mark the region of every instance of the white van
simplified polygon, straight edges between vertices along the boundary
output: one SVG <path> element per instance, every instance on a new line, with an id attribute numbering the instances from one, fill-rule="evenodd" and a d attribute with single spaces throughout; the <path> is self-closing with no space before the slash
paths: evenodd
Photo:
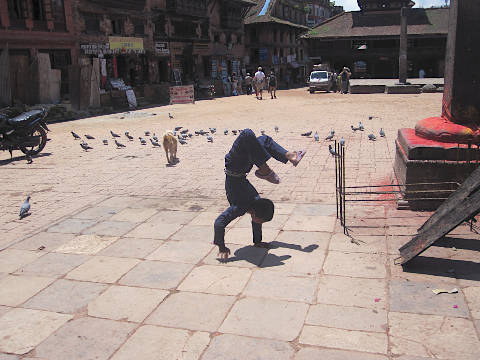
<path id="1" fill-rule="evenodd" d="M 328 71 L 320 70 L 322 71 L 312 71 L 310 75 L 309 84 L 309 89 L 310 93 L 314 93 L 317 90 L 323 90 L 329 92 L 330 80 L 330 76 Z"/>

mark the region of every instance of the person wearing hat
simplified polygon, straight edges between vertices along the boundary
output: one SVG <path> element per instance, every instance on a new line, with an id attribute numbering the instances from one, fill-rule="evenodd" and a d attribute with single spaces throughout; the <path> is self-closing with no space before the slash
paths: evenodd
<path id="1" fill-rule="evenodd" d="M 253 79 L 250 74 L 251 73 L 247 73 L 245 78 L 244 79 L 246 85 L 246 89 L 247 95 L 251 95 L 252 93 L 252 83 Z"/>
<path id="2" fill-rule="evenodd" d="M 263 94 L 263 90 L 265 79 L 265 75 L 261 67 L 258 67 L 258 71 L 255 74 L 254 79 L 254 83 L 256 95 L 257 99 L 262 100 Z"/>

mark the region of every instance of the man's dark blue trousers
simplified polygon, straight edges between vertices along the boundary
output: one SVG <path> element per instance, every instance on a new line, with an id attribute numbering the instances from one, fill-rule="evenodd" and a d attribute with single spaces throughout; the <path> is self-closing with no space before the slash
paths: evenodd
<path id="1" fill-rule="evenodd" d="M 224 241 L 225 229 L 228 224 L 236 218 L 242 216 L 251 209 L 254 201 L 259 198 L 259 194 L 252 184 L 247 180 L 246 176 L 255 164 L 258 167 L 264 164 L 272 157 L 281 162 L 285 163 L 289 162 L 285 155 L 287 151 L 275 142 L 271 137 L 264 135 L 257 138 L 251 129 L 246 129 L 242 131 L 233 144 L 231 149 L 225 157 L 225 170 L 226 174 L 225 187 L 227 198 L 230 205 L 216 220 L 214 224 L 215 235 L 214 236 L 214 244 L 219 246 L 221 249 L 225 247 Z M 253 242 L 257 243 L 262 241 L 262 225 L 257 223 L 252 222 Z"/>

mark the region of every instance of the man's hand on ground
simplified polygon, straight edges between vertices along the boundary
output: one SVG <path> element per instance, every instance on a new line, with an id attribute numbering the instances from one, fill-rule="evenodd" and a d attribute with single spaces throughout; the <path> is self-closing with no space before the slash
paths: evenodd
<path id="1" fill-rule="evenodd" d="M 230 255 L 230 249 L 226 247 L 219 249 L 219 253 L 218 255 L 220 259 L 222 259 L 227 260 Z"/>

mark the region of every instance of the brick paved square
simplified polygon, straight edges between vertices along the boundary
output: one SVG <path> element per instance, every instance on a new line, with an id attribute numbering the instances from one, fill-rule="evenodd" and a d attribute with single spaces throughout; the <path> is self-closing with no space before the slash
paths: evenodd
<path id="1" fill-rule="evenodd" d="M 114 196 L 105 200 L 98 204 L 96 205 L 102 207 L 106 207 L 114 209 L 118 211 L 125 208 L 133 205 L 136 201 L 136 199 L 128 196 Z"/>
<path id="2" fill-rule="evenodd" d="M 339 328 L 341 329 L 386 333 L 387 327 L 387 312 L 384 310 L 380 310 L 357 307 L 350 307 L 322 304 L 317 304 L 310 307 L 305 323 L 311 325 Z"/>
<path id="3" fill-rule="evenodd" d="M 0 353 L 0 360 L 16 360 L 21 359 L 18 356 L 14 355 L 4 354 Z"/>
<path id="4" fill-rule="evenodd" d="M 202 358 L 204 360 L 216 360 L 228 358 L 230 360 L 250 360 L 265 359 L 286 360 L 290 360 L 294 352 L 293 348 L 289 343 L 280 341 L 253 338 L 227 334 L 222 334 L 214 338 Z"/>
<path id="5" fill-rule="evenodd" d="M 41 232 L 33 236 L 15 244 L 10 247 L 13 249 L 28 250 L 37 251 L 40 247 L 44 247 L 42 251 L 53 251 L 60 246 L 69 241 L 73 239 L 76 236 L 73 234 L 51 233 L 47 232 Z"/>
<path id="6" fill-rule="evenodd" d="M 213 245 L 208 242 L 195 242 L 183 240 L 177 241 L 170 240 L 165 243 L 147 257 L 148 260 L 157 260 L 164 261 L 181 262 L 195 264 L 205 257 L 212 249 Z"/>
<path id="7" fill-rule="evenodd" d="M 205 264 L 216 265 L 222 264 L 222 266 L 247 267 L 251 268 L 259 266 L 267 253 L 266 249 L 258 248 L 251 246 L 245 246 L 234 244 L 225 243 L 231 252 L 231 256 L 226 261 L 218 258 L 218 247 L 215 247 L 205 259 L 204 262 Z M 277 258 L 276 265 L 280 264 L 281 260 Z"/>
<path id="8" fill-rule="evenodd" d="M 101 294 L 107 287 L 108 285 L 90 282 L 59 279 L 49 287 L 43 290 L 26 302 L 23 307 L 57 312 L 62 313 L 74 314 L 83 310 L 86 310 L 87 304 Z"/>
<path id="9" fill-rule="evenodd" d="M 17 306 L 24 302 L 50 284 L 56 279 L 44 277 L 27 276 L 8 275 L 0 279 L 0 305 Z"/>
<path id="10" fill-rule="evenodd" d="M 88 304 L 88 315 L 101 318 L 134 322 L 142 322 L 153 310 L 169 293 L 168 291 L 155 289 L 148 289 L 135 287 L 119 286 L 112 286 L 93 301 Z"/>
<path id="11" fill-rule="evenodd" d="M 325 273 L 329 275 L 337 275 L 354 277 L 377 278 L 385 278 L 386 274 L 386 257 L 381 255 L 348 252 L 330 251 L 325 261 L 324 268 Z"/>
<path id="12" fill-rule="evenodd" d="M 11 307 L 3 306 L 0 305 L 0 317 L 7 312 L 12 309 Z"/>
<path id="13" fill-rule="evenodd" d="M 390 311 L 423 314 L 430 314 L 457 317 L 469 317 L 469 311 L 462 292 L 450 294 L 441 294 L 435 295 L 431 290 L 438 289 L 445 289 L 450 290 L 454 287 L 450 284 L 439 282 L 421 282 L 401 280 L 392 280 L 390 283 Z M 456 304 L 456 308 L 452 307 Z"/>
<path id="14" fill-rule="evenodd" d="M 289 215 L 275 214 L 272 220 L 263 224 L 262 223 L 262 228 L 268 229 L 272 229 L 281 230 L 285 224 L 289 217 Z M 235 224 L 234 228 L 247 228 L 251 229 L 252 225 L 251 224 L 251 217 L 248 213 L 239 219 L 239 221 Z"/>
<path id="15" fill-rule="evenodd" d="M 58 233 L 62 233 L 79 234 L 83 231 L 97 223 L 97 220 L 85 219 L 80 219 L 70 218 L 48 228 L 48 232 Z"/>
<path id="16" fill-rule="evenodd" d="M 33 262 L 44 254 L 44 253 L 37 251 L 31 251 L 12 249 L 7 249 L 0 252 L 0 272 L 7 273 L 12 273 L 20 268 L 25 265 Z"/>
<path id="17" fill-rule="evenodd" d="M 250 278 L 252 273 L 250 269 L 230 267 L 222 266 L 204 265 L 194 268 L 192 271 L 179 286 L 178 290 L 224 295 L 238 295 L 244 288 Z"/>
<path id="18" fill-rule="evenodd" d="M 196 332 L 190 335 L 188 330 L 167 328 L 157 326 L 146 325 L 139 328 L 135 333 L 115 354 L 111 360 L 130 360 L 134 358 L 138 358 L 144 360 L 160 360 L 183 359 L 189 360 L 198 359 L 210 340 L 209 334 L 205 332 Z"/>
<path id="19" fill-rule="evenodd" d="M 109 256 L 116 257 L 126 257 L 133 258 L 144 259 L 162 245 L 164 241 L 152 239 L 128 238 L 121 238 L 110 245 L 99 252 L 99 255 Z"/>
<path id="20" fill-rule="evenodd" d="M 355 352 L 342 350 L 328 349 L 323 349 L 307 347 L 301 349 L 295 356 L 294 360 L 310 360 L 314 359 L 331 360 L 343 360 L 347 359 L 364 360 L 389 360 L 386 356 L 382 355 L 366 353 Z"/>
<path id="21" fill-rule="evenodd" d="M 349 236 L 347 236 L 342 233 L 337 233 L 332 236 L 329 248 L 331 250 L 348 252 L 371 253 L 376 253 L 383 254 L 387 253 L 386 237 L 384 235 L 380 236 L 373 236 L 357 235 L 353 236 L 354 242 L 352 240 Z"/>
<path id="22" fill-rule="evenodd" d="M 332 204 L 297 204 L 293 210 L 292 214 L 295 215 L 318 216 L 336 216 L 336 205 Z"/>
<path id="23" fill-rule="evenodd" d="M 235 244 L 243 245 L 247 246 L 253 244 L 253 236 L 251 226 L 249 227 L 245 227 L 237 228 L 235 227 L 226 231 L 225 238 L 225 242 Z M 262 241 L 267 242 L 271 242 L 275 240 L 279 233 L 279 230 L 273 229 L 262 229 Z"/>
<path id="24" fill-rule="evenodd" d="M 172 240 L 176 240 L 195 241 L 207 243 L 213 243 L 214 230 L 213 226 L 201 226 L 187 225 L 182 227 L 179 231 L 172 236 Z"/>
<path id="25" fill-rule="evenodd" d="M 253 275 L 243 293 L 245 296 L 260 297 L 290 301 L 295 301 L 309 303 L 314 303 L 314 296 L 318 281 L 315 277 L 295 275 L 274 272 L 266 270 L 256 270 Z"/>
<path id="26" fill-rule="evenodd" d="M 270 339 L 287 341 L 291 341 L 299 335 L 308 308 L 307 304 L 268 299 L 256 298 L 244 298 L 237 301 L 225 320 L 219 331 L 233 334 L 265 338 Z"/>
<path id="27" fill-rule="evenodd" d="M 93 282 L 114 283 L 123 275 L 139 263 L 139 260 L 135 259 L 100 256 L 96 256 L 78 267 L 67 274 L 65 278 L 76 280 L 89 281 Z"/>
<path id="28" fill-rule="evenodd" d="M 89 259 L 91 257 L 84 255 L 67 254 L 57 253 L 48 253 L 33 262 L 23 267 L 17 271 L 17 274 L 50 277 L 61 277 L 74 268 L 80 265 Z"/>
<path id="29" fill-rule="evenodd" d="M 229 296 L 184 292 L 180 292 L 171 295 L 151 314 L 145 322 L 149 324 L 190 329 L 191 330 L 196 330 L 216 332 L 236 298 Z"/>
<path id="30" fill-rule="evenodd" d="M 128 208 L 122 210 L 111 217 L 108 221 L 121 221 L 137 223 L 143 222 L 147 220 L 156 214 L 157 210 L 149 208 Z"/>
<path id="31" fill-rule="evenodd" d="M 163 240 L 168 239 L 171 235 L 177 232 L 183 225 L 177 224 L 171 224 L 159 223 L 147 222 L 141 224 L 131 231 L 124 235 L 127 237 L 140 238 Z"/>
<path id="32" fill-rule="evenodd" d="M 178 285 L 188 273 L 192 269 L 193 265 L 173 262 L 149 261 L 143 261 L 125 275 L 119 282 L 121 285 L 126 285 L 162 289 L 172 289 L 177 287 Z"/>
<path id="33" fill-rule="evenodd" d="M 197 216 L 192 219 L 188 224 L 188 225 L 192 226 L 213 226 L 215 221 L 219 215 L 220 215 L 221 211 L 217 212 L 206 211 L 202 211 L 197 213 Z M 238 219 L 236 219 L 230 223 L 226 228 L 230 228 L 237 223 Z"/>
<path id="34" fill-rule="evenodd" d="M 323 275 L 320 279 L 317 296 L 317 302 L 327 304 L 364 307 L 376 309 L 385 309 L 387 299 L 386 288 L 386 281 L 382 279 L 366 279 L 337 276 Z"/>
<path id="35" fill-rule="evenodd" d="M 93 226 L 82 232 L 85 234 L 93 234 L 103 236 L 120 236 L 124 235 L 129 232 L 139 224 L 134 222 L 120 221 L 111 221 L 109 220 L 107 221 L 100 222 Z"/>
<path id="36" fill-rule="evenodd" d="M 393 356 L 402 354 L 414 356 L 433 357 L 442 357 L 447 359 L 472 360 L 478 358 L 478 351 L 480 344 L 472 322 L 467 319 L 436 315 L 426 315 L 391 312 L 389 314 L 390 339 Z"/>
<path id="37" fill-rule="evenodd" d="M 473 287 L 468 287 L 463 289 L 463 293 L 464 293 L 473 318 L 476 319 L 480 319 L 480 287 L 475 287 L 471 286 Z"/>
<path id="38" fill-rule="evenodd" d="M 287 221 L 283 228 L 284 230 L 307 231 L 332 232 L 334 231 L 336 219 L 334 216 L 318 216 L 296 215 L 291 215 Z"/>
<path id="39" fill-rule="evenodd" d="M 193 219 L 198 216 L 198 212 L 186 211 L 173 211 L 165 210 L 159 212 L 154 216 L 149 219 L 148 222 L 156 223 L 171 224 L 175 224 L 184 225 L 189 223 Z"/>
<path id="40" fill-rule="evenodd" d="M 105 360 L 109 358 L 114 351 L 120 346 L 133 331 L 136 325 L 131 323 L 120 322 L 109 320 L 90 318 L 81 318 L 72 321 L 66 324 L 54 334 L 48 338 L 36 348 L 36 356 L 45 357 L 52 360 L 77 359 L 75 360 L 92 359 Z"/>
<path id="41" fill-rule="evenodd" d="M 114 215 L 120 211 L 114 207 L 99 206 L 95 206 L 86 209 L 72 216 L 73 218 L 82 219 L 89 219 L 99 221 L 112 217 Z"/>
<path id="42" fill-rule="evenodd" d="M 94 234 L 88 235 L 79 235 L 75 237 L 69 241 L 58 247 L 55 251 L 61 253 L 92 255 L 94 255 L 114 242 L 119 238 L 115 237 L 101 236 Z"/>
<path id="43" fill-rule="evenodd" d="M 0 318 L 0 351 L 22 355 L 28 353 L 33 349 L 51 334 L 71 319 L 71 315 L 60 314 L 52 312 L 17 308 L 12 310 Z"/>
<path id="44" fill-rule="evenodd" d="M 328 327 L 315 326 L 305 325 L 299 339 L 300 344 L 305 344 L 325 347 L 370 352 L 387 354 L 387 336 L 386 334 L 355 331 L 339 329 Z"/>

